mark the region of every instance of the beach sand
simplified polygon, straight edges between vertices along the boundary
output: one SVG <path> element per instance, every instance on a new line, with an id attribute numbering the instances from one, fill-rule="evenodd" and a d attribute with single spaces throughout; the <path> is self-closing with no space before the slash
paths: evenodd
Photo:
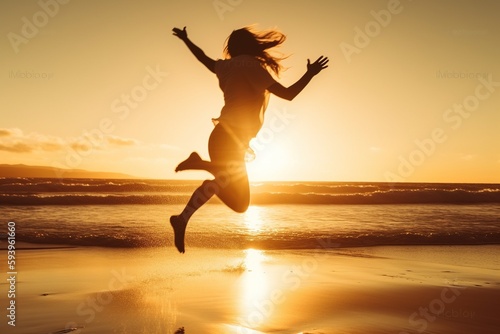
<path id="1" fill-rule="evenodd" d="M 498 309 L 500 297 L 500 246 L 431 246 L 350 248 L 325 250 L 234 250 L 188 248 L 185 255 L 178 254 L 174 248 L 129 249 L 36 247 L 18 244 L 16 267 L 16 327 L 9 326 L 5 314 L 0 325 L 0 333 L 185 333 L 189 334 L 220 333 L 500 333 L 500 321 Z M 7 294 L 8 284 L 4 281 L 0 286 L 2 296 Z M 7 315 L 8 301 L 2 297 L 2 308 Z"/>

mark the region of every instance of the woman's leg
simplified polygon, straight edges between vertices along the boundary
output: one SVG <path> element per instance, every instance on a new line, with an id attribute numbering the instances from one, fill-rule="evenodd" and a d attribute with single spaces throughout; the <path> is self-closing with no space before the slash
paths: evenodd
<path id="1" fill-rule="evenodd" d="M 242 213 L 246 211 L 249 205 L 250 196 L 248 179 L 244 163 L 240 164 L 229 164 L 225 170 L 224 169 L 217 173 L 214 180 L 205 180 L 200 187 L 195 190 L 184 209 L 179 215 L 171 216 L 170 221 L 174 231 L 174 243 L 179 252 L 184 253 L 185 251 L 184 241 L 186 228 L 190 218 L 196 211 L 215 195 L 217 195 L 223 203 L 236 212 Z"/>
<path id="2" fill-rule="evenodd" d="M 248 207 L 250 198 L 248 178 L 244 159 L 246 150 L 248 145 L 238 137 L 238 132 L 233 129 L 219 123 L 215 128 L 209 140 L 209 153 L 216 183 L 218 185 L 216 194 L 223 203 L 236 212 L 245 212 Z"/>
<path id="3" fill-rule="evenodd" d="M 192 215 L 212 197 L 216 192 L 218 188 L 214 185 L 215 180 L 207 180 L 202 183 L 202 185 L 195 190 L 185 207 L 181 214 L 177 216 L 171 216 L 170 222 L 174 230 L 174 242 L 176 247 L 180 253 L 185 253 L 184 243 L 185 229 L 186 231 L 187 224 Z"/>
<path id="4" fill-rule="evenodd" d="M 187 224 L 192 215 L 212 197 L 216 195 L 229 207 L 237 212 L 245 212 L 249 204 L 249 187 L 248 178 L 244 161 L 244 151 L 241 149 L 242 145 L 231 136 L 219 125 L 213 130 L 209 140 L 209 153 L 212 161 L 204 161 L 198 154 L 193 152 L 187 159 L 179 164 L 176 171 L 191 169 L 200 170 L 205 170 L 213 174 L 216 179 L 204 181 L 201 186 L 196 189 L 181 214 L 170 218 L 171 224 L 174 230 L 175 238 L 175 245 L 179 252 L 184 253 L 184 237 Z"/>
<path id="5" fill-rule="evenodd" d="M 214 162 L 210 161 L 206 161 L 201 158 L 197 152 L 193 152 L 187 159 L 183 161 L 177 166 L 175 170 L 176 172 L 188 170 L 204 170 L 210 173 L 215 176 L 215 175 L 221 168 L 221 166 L 217 166 Z"/>
<path id="6" fill-rule="evenodd" d="M 216 195 L 220 200 L 235 212 L 242 213 L 248 209 L 250 198 L 250 193 L 248 176 L 246 170 L 245 162 L 233 162 L 227 166 L 227 169 L 220 170 L 214 181 L 216 181 L 217 187 Z"/>

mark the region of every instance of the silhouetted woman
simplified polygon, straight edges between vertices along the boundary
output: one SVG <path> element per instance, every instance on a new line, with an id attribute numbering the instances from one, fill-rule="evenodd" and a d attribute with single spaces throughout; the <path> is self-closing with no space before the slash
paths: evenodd
<path id="1" fill-rule="evenodd" d="M 183 211 L 179 215 L 169 218 L 175 234 L 175 245 L 179 252 L 184 253 L 184 237 L 187 224 L 193 213 L 208 201 L 215 194 L 229 207 L 236 212 L 246 212 L 250 200 L 249 183 L 245 163 L 245 154 L 250 150 L 249 141 L 256 136 L 262 125 L 264 112 L 267 106 L 269 92 L 288 101 L 296 97 L 316 74 L 327 67 L 328 58 L 321 56 L 312 64 L 307 59 L 307 71 L 298 81 L 289 87 L 284 87 L 271 76 L 270 71 L 278 75 L 282 67 L 279 62 L 281 58 L 271 56 L 267 50 L 282 44 L 286 36 L 277 31 L 264 31 L 258 32 L 246 27 L 233 31 L 229 37 L 224 51 L 226 60 L 214 60 L 210 58 L 188 38 L 186 28 L 183 29 L 173 28 L 173 34 L 182 40 L 193 54 L 207 69 L 216 74 L 221 88 L 224 94 L 224 104 L 219 118 L 213 119 L 215 126 L 209 138 L 208 146 L 210 161 L 205 161 L 195 152 L 177 166 L 176 171 L 189 170 L 205 170 L 213 175 L 214 179 L 205 181 L 194 192 Z"/>

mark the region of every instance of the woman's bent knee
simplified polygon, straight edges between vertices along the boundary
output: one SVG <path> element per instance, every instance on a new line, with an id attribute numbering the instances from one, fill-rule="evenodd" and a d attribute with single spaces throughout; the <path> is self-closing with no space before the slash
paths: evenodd
<path id="1" fill-rule="evenodd" d="M 210 197 L 219 193 L 220 188 L 215 180 L 206 180 L 202 183 L 201 187 L 205 196 Z"/>

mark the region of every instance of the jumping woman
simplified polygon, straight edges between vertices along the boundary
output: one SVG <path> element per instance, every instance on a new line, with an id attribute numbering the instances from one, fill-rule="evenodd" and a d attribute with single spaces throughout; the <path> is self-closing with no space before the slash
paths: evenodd
<path id="1" fill-rule="evenodd" d="M 186 27 L 182 29 L 173 28 L 173 34 L 183 41 L 196 58 L 209 70 L 217 75 L 224 97 L 224 105 L 218 118 L 213 120 L 215 126 L 208 140 L 209 161 L 204 160 L 195 152 L 177 166 L 176 172 L 186 170 L 205 170 L 213 175 L 214 179 L 205 181 L 195 190 L 183 211 L 178 215 L 169 218 L 175 234 L 175 245 L 179 252 L 185 253 L 184 238 L 187 224 L 192 215 L 214 195 L 218 196 L 220 200 L 233 210 L 241 213 L 247 210 L 250 200 L 249 183 L 245 163 L 245 154 L 250 151 L 249 141 L 256 136 L 262 126 L 264 114 L 270 93 L 287 100 L 291 101 L 301 92 L 314 76 L 327 67 L 328 58 L 321 56 L 312 64 L 308 58 L 306 72 L 299 80 L 289 87 L 285 87 L 276 81 L 269 72 L 273 72 L 277 77 L 282 69 L 280 59 L 271 55 L 266 51 L 280 45 L 285 41 L 285 35 L 277 31 L 256 31 L 247 27 L 233 31 L 227 40 L 224 50 L 225 59 L 214 60 L 209 57 L 188 38 Z"/>

